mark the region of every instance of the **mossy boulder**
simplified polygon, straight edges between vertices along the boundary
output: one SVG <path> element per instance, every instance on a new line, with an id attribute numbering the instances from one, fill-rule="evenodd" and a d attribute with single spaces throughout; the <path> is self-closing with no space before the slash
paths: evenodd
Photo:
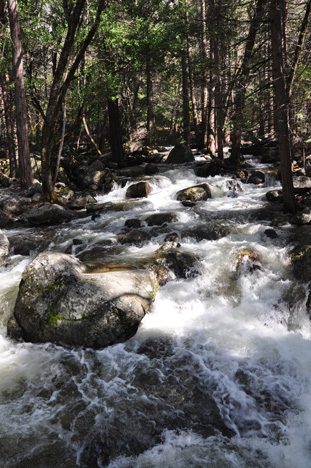
<path id="1" fill-rule="evenodd" d="M 34 342 L 51 342 L 64 345 L 98 348 L 102 348 L 116 343 L 125 341 L 134 335 L 142 319 L 148 310 L 156 294 L 159 285 L 153 272 L 142 270 L 114 271 L 102 273 L 89 273 L 86 268 L 78 259 L 66 254 L 51 252 L 46 252 L 39 255 L 26 269 L 22 277 L 13 316 L 8 325 L 8 335 L 16 337 L 16 323 L 20 328 L 20 335 L 24 340 Z"/>
<path id="2" fill-rule="evenodd" d="M 194 202 L 208 200 L 206 199 L 212 198 L 211 190 L 209 185 L 207 183 L 203 183 L 198 185 L 189 187 L 178 192 L 177 193 L 177 200 L 182 201 L 189 201 Z"/>

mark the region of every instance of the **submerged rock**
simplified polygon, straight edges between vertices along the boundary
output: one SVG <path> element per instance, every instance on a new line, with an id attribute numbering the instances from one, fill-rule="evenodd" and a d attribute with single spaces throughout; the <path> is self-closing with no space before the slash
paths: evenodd
<path id="1" fill-rule="evenodd" d="M 150 307 L 159 286 L 153 272 L 141 270 L 129 271 L 116 271 L 101 273 L 87 273 L 84 265 L 77 259 L 69 255 L 58 253 L 46 252 L 41 254 L 28 266 L 23 274 L 14 311 L 14 317 L 8 322 L 8 336 L 16 336 L 16 323 L 20 328 L 20 336 L 27 341 L 36 342 L 51 342 L 59 344 L 97 348 L 105 347 L 115 343 L 125 341 L 134 335 L 142 319 Z"/>
<path id="2" fill-rule="evenodd" d="M 237 271 L 241 271 L 243 269 L 249 272 L 253 272 L 256 270 L 261 270 L 262 266 L 260 257 L 257 252 L 251 249 L 244 249 L 243 251 L 239 252 L 238 257 L 236 269 Z"/>

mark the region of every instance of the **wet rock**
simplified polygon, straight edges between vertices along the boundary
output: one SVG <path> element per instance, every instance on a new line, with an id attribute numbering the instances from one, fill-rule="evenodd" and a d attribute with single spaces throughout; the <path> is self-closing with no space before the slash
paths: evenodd
<path id="1" fill-rule="evenodd" d="M 262 263 L 259 254 L 253 250 L 249 249 L 244 249 L 243 251 L 239 252 L 238 256 L 236 269 L 238 272 L 245 271 L 251 272 L 251 273 L 257 270 L 261 270 L 262 268 Z"/>
<path id="2" fill-rule="evenodd" d="M 177 192 L 177 200 L 182 201 L 188 200 L 192 202 L 203 201 L 213 197 L 212 196 L 210 187 L 207 183 L 203 183 L 198 185 L 187 188 Z"/>
<path id="3" fill-rule="evenodd" d="M 201 164 L 194 169 L 194 171 L 197 177 L 207 178 L 208 177 L 213 177 L 217 175 L 221 175 L 225 173 L 226 169 L 226 167 L 225 163 L 221 160 L 217 158 L 214 159 L 207 163 Z"/>
<path id="4" fill-rule="evenodd" d="M 265 182 L 265 176 L 264 172 L 260 171 L 253 171 L 249 176 L 247 180 L 247 183 L 251 184 L 255 184 L 258 185 Z"/>
<path id="5" fill-rule="evenodd" d="M 148 163 L 145 167 L 145 174 L 150 176 L 153 175 L 157 174 L 159 171 L 159 170 L 158 166 L 154 163 Z"/>
<path id="6" fill-rule="evenodd" d="M 123 234 L 119 234 L 117 237 L 118 241 L 122 244 L 130 244 L 139 246 L 150 239 L 150 235 L 146 232 L 141 230 L 136 229 L 132 229 L 132 230 L 128 232 Z"/>
<path id="7" fill-rule="evenodd" d="M 264 234 L 268 237 L 272 239 L 274 239 L 278 237 L 278 235 L 274 229 L 266 229 L 264 232 Z"/>
<path id="8" fill-rule="evenodd" d="M 187 146 L 183 144 L 177 144 L 170 152 L 165 162 L 169 164 L 179 164 L 186 163 L 194 161 L 194 157 L 192 152 L 190 148 Z"/>
<path id="9" fill-rule="evenodd" d="M 124 224 L 126 228 L 127 227 L 133 229 L 138 229 L 141 227 L 145 226 L 146 224 L 145 222 L 139 219 L 135 218 L 130 218 L 132 219 L 127 219 Z"/>
<path id="10" fill-rule="evenodd" d="M 107 256 L 110 251 L 112 246 L 113 246 L 113 242 L 109 239 L 89 247 L 84 244 L 80 244 L 80 246 L 76 247 L 75 252 L 76 256 L 84 263 L 88 264 L 97 263 L 101 263 L 106 260 L 107 260 Z"/>
<path id="11" fill-rule="evenodd" d="M 60 224 L 64 222 L 68 222 L 74 218 L 74 214 L 68 209 L 56 204 L 51 205 L 44 205 L 40 207 L 30 210 L 26 216 L 26 219 L 32 224 L 37 226 L 44 225 L 51 225 Z"/>
<path id="12" fill-rule="evenodd" d="M 8 216 L 0 209 L 0 229 L 3 228 L 7 227 L 10 222 L 10 217 Z"/>
<path id="13" fill-rule="evenodd" d="M 155 296 L 158 288 L 158 283 L 153 273 L 144 270 L 126 271 L 117 271 L 97 274 L 87 273 L 85 267 L 77 258 L 64 254 L 48 252 L 41 254 L 28 266 L 23 274 L 14 311 L 14 316 L 8 324 L 8 335 L 15 322 L 19 325 L 23 339 L 33 342 L 50 342 L 67 345 L 100 348 L 119 342 L 125 341 L 135 334 L 139 325 Z"/>
<path id="14" fill-rule="evenodd" d="M 46 250 L 51 242 L 54 232 L 47 230 L 43 230 L 39 232 L 38 231 L 29 233 L 21 233 L 14 235 L 10 237 L 10 247 L 12 251 L 15 255 L 29 256 L 32 252 L 38 253 Z"/>
<path id="15" fill-rule="evenodd" d="M 149 193 L 153 190 L 152 189 L 151 185 L 147 182 L 138 182 L 138 183 L 130 185 L 127 190 L 126 193 L 126 198 L 141 198 L 148 197 Z"/>
<path id="16" fill-rule="evenodd" d="M 178 217 L 173 213 L 157 213 L 147 217 L 145 220 L 148 226 L 162 226 L 162 225 L 178 221 Z"/>
<path id="17" fill-rule="evenodd" d="M 240 193 L 244 191 L 241 182 L 231 179 L 233 180 L 227 180 L 226 183 L 226 187 L 228 191 L 227 195 L 230 196 L 237 196 L 237 193 Z"/>
<path id="18" fill-rule="evenodd" d="M 282 201 L 283 197 L 282 195 L 282 191 L 280 190 L 271 190 L 273 191 L 269 191 L 266 193 L 266 197 L 269 202 Z"/>
<path id="19" fill-rule="evenodd" d="M 309 282 L 311 277 L 311 226 L 307 225 L 295 230 L 292 236 L 293 248 L 291 252 L 291 265 L 293 273 L 296 278 L 305 282 Z"/>
<path id="20" fill-rule="evenodd" d="M 150 265 L 150 269 L 154 271 L 157 276 L 158 281 L 161 286 L 165 285 L 168 282 L 177 279 L 189 279 L 194 278 L 201 274 L 201 272 L 198 266 L 198 260 L 195 255 L 183 252 L 179 252 L 178 250 L 167 251 L 159 249 L 159 250 L 154 259 L 154 262 Z"/>
<path id="21" fill-rule="evenodd" d="M 9 255 L 10 247 L 10 243 L 8 239 L 2 231 L 0 229 L 0 266 L 3 265 L 3 264 L 5 260 Z"/>

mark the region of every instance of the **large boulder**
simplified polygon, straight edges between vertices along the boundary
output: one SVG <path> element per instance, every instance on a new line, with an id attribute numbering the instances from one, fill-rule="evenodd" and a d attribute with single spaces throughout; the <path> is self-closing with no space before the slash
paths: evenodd
<path id="1" fill-rule="evenodd" d="M 9 321 L 8 332 L 10 336 L 16 336 L 16 323 L 20 328 L 20 335 L 24 340 L 34 342 L 50 342 L 67 345 L 100 348 L 127 340 L 135 334 L 140 323 L 154 298 L 159 286 L 154 273 L 142 270 L 126 271 L 114 271 L 102 273 L 88 273 L 85 266 L 77 259 L 69 255 L 52 252 L 46 252 L 41 254 L 28 266 L 23 274 L 14 311 L 14 317 Z"/>
<path id="2" fill-rule="evenodd" d="M 8 238 L 3 234 L 1 230 L 0 231 L 0 267 L 8 256 L 10 248 L 10 244 Z"/>
<path id="3" fill-rule="evenodd" d="M 165 162 L 169 164 L 179 164 L 186 163 L 194 161 L 194 157 L 190 148 L 187 146 L 183 144 L 177 144 L 170 152 Z"/>
<path id="4" fill-rule="evenodd" d="M 51 225 L 60 224 L 64 222 L 68 222 L 74 218 L 74 215 L 71 210 L 65 208 L 61 206 L 56 204 L 50 205 L 43 205 L 37 208 L 30 210 L 27 215 L 26 218 L 30 223 L 37 226 L 44 225 Z"/>
<path id="5" fill-rule="evenodd" d="M 198 185 L 189 187 L 178 192 L 177 193 L 177 200 L 182 201 L 189 201 L 194 202 L 206 200 L 213 197 L 212 196 L 210 186 L 206 183 L 205 183 Z"/>

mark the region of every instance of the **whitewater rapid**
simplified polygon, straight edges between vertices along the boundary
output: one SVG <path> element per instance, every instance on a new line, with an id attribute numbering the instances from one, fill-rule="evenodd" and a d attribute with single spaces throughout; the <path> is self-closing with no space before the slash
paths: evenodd
<path id="1" fill-rule="evenodd" d="M 180 233 L 180 251 L 196 254 L 201 273 L 198 277 L 173 281 L 160 288 L 150 312 L 145 317 L 136 335 L 126 343 L 99 350 L 68 349 L 50 344 L 16 343 L 6 337 L 6 322 L 13 309 L 21 274 L 32 258 L 19 256 L 13 257 L 9 265 L 0 269 L 0 468 L 88 467 L 131 468 L 261 468 L 311 468 L 311 326 L 299 289 L 290 272 L 288 246 L 289 226 L 279 221 L 272 225 L 278 237 L 272 239 L 265 234 L 272 221 L 255 215 L 266 207 L 265 193 L 279 183 L 271 179 L 261 186 L 247 184 L 233 198 L 225 182 L 231 177 L 216 176 L 205 179 L 197 177 L 190 166 L 177 169 L 170 168 L 149 179 L 153 190 L 144 202 L 130 202 L 124 211 L 103 213 L 96 219 L 87 218 L 72 222 L 69 226 L 56 229 L 48 249 L 65 251 L 73 238 L 79 238 L 87 248 L 99 242 L 109 241 L 113 245 L 108 259 L 130 264 L 133 259 L 144 258 L 161 246 L 168 232 Z M 133 427 L 133 431 L 148 432 L 152 411 L 160 411 L 165 395 L 184 385 L 185 376 L 206 390 L 215 403 L 230 435 L 218 434 L 204 436 L 193 428 L 163 428 L 161 440 L 136 456 L 121 450 L 108 462 L 96 452 L 95 434 L 100 438 L 103 431 L 118 440 L 127 426 Z M 135 218 L 143 219 L 156 212 L 174 212 L 179 220 L 157 231 L 151 229 L 153 237 L 141 246 L 117 246 L 116 235 L 122 231 L 126 219 Z M 179 189 L 207 181 L 212 188 L 212 199 L 186 208 L 175 197 Z M 245 249 L 255 250 L 260 259 L 261 268 L 250 272 L 246 266 L 237 271 L 238 254 Z M 110 194 L 98 196 L 98 202 L 118 202 L 124 200 L 127 185 L 116 185 Z M 139 351 L 149 339 L 163 344 L 163 352 L 145 353 Z M 195 229 L 223 233 L 210 238 L 197 239 Z M 183 393 L 182 398 L 186 403 L 189 395 Z M 163 392 L 159 394 L 158 386 L 163 386 Z M 11 231 L 4 231 L 9 238 Z"/>

